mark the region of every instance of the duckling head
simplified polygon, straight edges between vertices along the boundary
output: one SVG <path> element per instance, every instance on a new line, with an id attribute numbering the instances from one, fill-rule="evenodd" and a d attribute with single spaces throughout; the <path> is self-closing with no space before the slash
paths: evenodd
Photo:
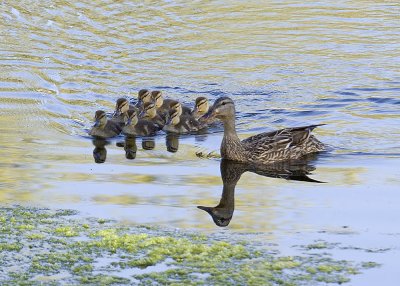
<path id="1" fill-rule="evenodd" d="M 128 111 L 129 107 L 129 101 L 125 98 L 119 98 L 118 100 L 117 98 L 115 111 L 113 115 L 114 116 L 119 116 L 120 114 L 124 114 Z"/>
<path id="2" fill-rule="evenodd" d="M 166 125 L 170 126 L 174 126 L 178 124 L 179 124 L 180 120 L 180 115 L 178 110 L 173 110 L 172 108 L 169 112 L 169 116 Z"/>
<path id="3" fill-rule="evenodd" d="M 139 116 L 141 118 L 151 118 L 155 117 L 157 113 L 156 111 L 156 107 L 154 103 L 152 102 L 147 102 L 143 104 L 143 109 Z"/>
<path id="4" fill-rule="evenodd" d="M 138 105 L 141 106 L 145 103 L 147 102 L 151 102 L 151 100 L 152 100 L 150 91 L 146 89 L 140 89 L 138 93 Z"/>
<path id="5" fill-rule="evenodd" d="M 107 118 L 106 113 L 102 110 L 97 110 L 95 113 L 94 123 L 93 127 L 104 128 L 107 123 Z"/>
<path id="6" fill-rule="evenodd" d="M 183 111 L 182 110 L 182 104 L 180 102 L 173 100 L 172 102 L 171 100 L 170 106 L 170 110 L 176 110 L 178 112 L 178 116 L 180 116 L 181 115 Z"/>
<path id="7" fill-rule="evenodd" d="M 125 119 L 125 125 L 130 125 L 134 126 L 136 125 L 138 121 L 137 112 L 134 110 L 128 110 L 127 112 L 127 116 L 123 119 Z"/>
<path id="8" fill-rule="evenodd" d="M 154 103 L 155 101 L 156 108 L 160 108 L 163 104 L 164 100 L 162 94 L 162 92 L 157 90 L 156 91 L 152 91 L 151 94 L 151 96 Z"/>
<path id="9" fill-rule="evenodd" d="M 208 112 L 209 108 L 209 106 L 208 99 L 204 97 L 197 97 L 195 101 L 195 103 L 194 112 L 200 114 L 204 114 Z"/>
<path id="10" fill-rule="evenodd" d="M 205 120 L 216 117 L 216 118 L 221 120 L 223 121 L 228 120 L 235 117 L 235 108 L 234 103 L 232 99 L 228 97 L 220 97 L 215 101 L 213 105 L 210 109 L 203 117 Z"/>

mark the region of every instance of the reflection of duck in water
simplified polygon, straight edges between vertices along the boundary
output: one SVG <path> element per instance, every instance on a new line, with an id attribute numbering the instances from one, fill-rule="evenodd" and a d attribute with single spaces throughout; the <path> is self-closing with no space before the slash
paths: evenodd
<path id="1" fill-rule="evenodd" d="M 233 100 L 228 97 L 221 97 L 216 100 L 208 113 L 203 118 L 207 121 L 213 118 L 216 118 L 222 121 L 224 125 L 224 136 L 221 145 L 221 158 L 235 161 L 259 164 L 267 164 L 280 161 L 298 159 L 307 154 L 319 152 L 325 150 L 324 145 L 314 137 L 311 133 L 313 129 L 321 125 L 313 125 L 301 127 L 290 128 L 269 132 L 262 133 L 248 138 L 241 141 L 237 135 L 235 127 L 235 108 Z"/>
<path id="2" fill-rule="evenodd" d="M 166 143 L 167 151 L 174 153 L 178 151 L 179 145 L 179 136 L 178 134 L 170 133 L 166 135 Z"/>
<path id="3" fill-rule="evenodd" d="M 107 151 L 105 147 L 108 143 L 105 139 L 99 138 L 95 138 L 97 139 L 93 139 L 92 142 L 95 147 L 93 151 L 93 157 L 95 162 L 98 163 L 103 163 L 106 161 Z"/>
<path id="4" fill-rule="evenodd" d="M 155 140 L 152 138 L 143 138 L 142 141 L 142 148 L 145 150 L 153 150 L 155 147 Z"/>
<path id="5" fill-rule="evenodd" d="M 126 158 L 131 160 L 136 158 L 137 148 L 136 142 L 136 138 L 132 136 L 127 136 L 126 135 L 124 144 L 125 156 Z"/>
<path id="6" fill-rule="evenodd" d="M 198 206 L 198 208 L 203 210 L 210 214 L 214 222 L 218 226 L 224 227 L 229 224 L 233 216 L 234 210 L 234 194 L 236 185 L 243 173 L 249 171 L 264 176 L 276 178 L 281 178 L 289 180 L 294 180 L 312 182 L 321 183 L 320 181 L 314 180 L 306 176 L 315 168 L 307 163 L 314 158 L 310 157 L 302 161 L 283 162 L 274 164 L 266 165 L 258 166 L 222 159 L 220 166 L 221 175 L 223 183 L 223 189 L 221 198 L 219 203 L 216 207 Z"/>

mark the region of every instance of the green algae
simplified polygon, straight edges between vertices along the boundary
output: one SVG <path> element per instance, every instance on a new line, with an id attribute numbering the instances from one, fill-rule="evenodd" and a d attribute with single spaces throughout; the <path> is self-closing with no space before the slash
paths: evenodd
<path id="1" fill-rule="evenodd" d="M 225 285 L 229 284 L 264 285 L 304 285 L 322 283 L 344 283 L 350 281 L 351 275 L 359 274 L 361 270 L 379 266 L 373 262 L 366 262 L 360 265 L 347 261 L 331 259 L 327 254 L 294 256 L 280 256 L 276 253 L 256 246 L 248 241 L 244 242 L 231 237 L 223 239 L 196 233 L 162 230 L 152 227 L 123 227 L 110 220 L 75 218 L 76 212 L 65 210 L 49 210 L 18 207 L 0 208 L 0 266 L 0 284 L 25 285 L 41 285 L 40 279 L 47 279 L 46 284 L 85 284 L 94 285 L 131 284 L 154 285 Z M 303 248 L 312 250 L 325 249 L 334 247 L 323 242 L 318 242 Z M 8 269 L 19 269 L 14 272 Z M 147 269 L 143 274 L 142 269 Z"/>

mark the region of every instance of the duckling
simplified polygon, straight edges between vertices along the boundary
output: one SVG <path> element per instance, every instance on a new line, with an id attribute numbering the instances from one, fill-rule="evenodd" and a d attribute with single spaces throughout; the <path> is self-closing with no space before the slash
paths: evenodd
<path id="1" fill-rule="evenodd" d="M 120 134 L 121 130 L 121 128 L 119 124 L 115 122 L 108 120 L 105 112 L 101 110 L 97 110 L 95 114 L 95 123 L 91 130 L 89 131 L 89 135 L 96 137 L 105 138 L 109 138 L 114 137 Z"/>
<path id="2" fill-rule="evenodd" d="M 191 115 L 197 120 L 198 120 L 209 111 L 209 106 L 208 99 L 204 97 L 197 97 L 195 101 L 195 105 L 193 110 L 191 111 Z"/>
<path id="3" fill-rule="evenodd" d="M 167 122 L 163 129 L 165 132 L 180 133 L 186 133 L 195 132 L 203 128 L 205 128 L 193 117 L 189 115 L 180 114 L 179 110 L 175 110 L 171 109 L 169 113 L 169 117 Z"/>
<path id="4" fill-rule="evenodd" d="M 190 108 L 180 105 L 182 104 L 177 101 L 172 99 L 167 99 L 163 98 L 162 92 L 157 90 L 156 91 L 152 91 L 152 98 L 156 105 L 157 111 L 161 117 L 167 117 L 172 105 L 174 105 L 179 104 L 181 109 L 184 114 L 190 114 L 191 111 Z"/>
<path id="5" fill-rule="evenodd" d="M 162 129 L 164 127 L 165 123 L 165 121 L 157 112 L 155 104 L 152 102 L 147 102 L 143 105 L 143 109 L 141 112 L 139 116 L 139 118 L 144 119 L 150 121 L 159 126 L 159 129 Z"/>
<path id="6" fill-rule="evenodd" d="M 168 113 L 169 116 L 169 111 L 173 110 L 177 110 L 179 114 L 179 116 L 182 115 L 190 115 L 191 113 L 191 109 L 186 106 L 183 105 L 179 102 L 175 100 L 171 100 Z"/>
<path id="7" fill-rule="evenodd" d="M 113 116 L 111 120 L 112 121 L 120 125 L 121 127 L 122 128 L 125 124 L 125 118 L 127 115 L 127 111 L 130 110 L 136 110 L 137 112 L 137 108 L 130 104 L 127 98 L 120 98 L 118 100 L 117 98 L 115 110 L 113 114 Z"/>
<path id="8" fill-rule="evenodd" d="M 224 134 L 220 149 L 222 158 L 235 161 L 259 164 L 268 164 L 280 161 L 297 159 L 307 154 L 324 151 L 326 146 L 317 139 L 310 133 L 313 129 L 324 124 L 313 125 L 293 128 L 287 128 L 271 132 L 266 132 L 253 136 L 241 141 L 237 135 L 235 127 L 235 106 L 233 100 L 228 97 L 221 97 L 216 100 L 211 109 L 205 116 L 205 120 L 215 117 L 223 122 L 224 128 Z"/>
<path id="9" fill-rule="evenodd" d="M 144 104 L 148 102 L 152 102 L 152 97 L 150 91 L 146 89 L 140 89 L 138 93 L 138 101 L 136 105 L 136 106 L 139 110 L 143 110 L 143 108 Z"/>
<path id="10" fill-rule="evenodd" d="M 152 122 L 147 120 L 139 120 L 137 116 L 137 112 L 134 110 L 128 110 L 127 115 L 125 119 L 125 125 L 122 130 L 122 131 L 125 135 L 140 136 L 150 136 L 155 135 L 159 127 Z"/>

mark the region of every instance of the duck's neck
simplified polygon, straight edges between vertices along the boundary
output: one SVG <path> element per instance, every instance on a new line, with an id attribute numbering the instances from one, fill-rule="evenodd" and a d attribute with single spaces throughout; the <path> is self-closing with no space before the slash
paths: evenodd
<path id="1" fill-rule="evenodd" d="M 231 117 L 233 118 L 225 118 L 227 119 L 223 120 L 224 130 L 224 139 L 229 139 L 229 141 L 235 141 L 240 142 L 240 140 L 237 134 L 235 126 L 235 117 Z"/>
<path id="2" fill-rule="evenodd" d="M 223 120 L 224 128 L 224 136 L 221 145 L 221 157 L 224 159 L 232 160 L 241 161 L 239 157 L 243 154 L 243 147 L 239 138 L 237 135 L 235 127 L 235 117 L 230 117 L 232 118 L 227 118 Z"/>

